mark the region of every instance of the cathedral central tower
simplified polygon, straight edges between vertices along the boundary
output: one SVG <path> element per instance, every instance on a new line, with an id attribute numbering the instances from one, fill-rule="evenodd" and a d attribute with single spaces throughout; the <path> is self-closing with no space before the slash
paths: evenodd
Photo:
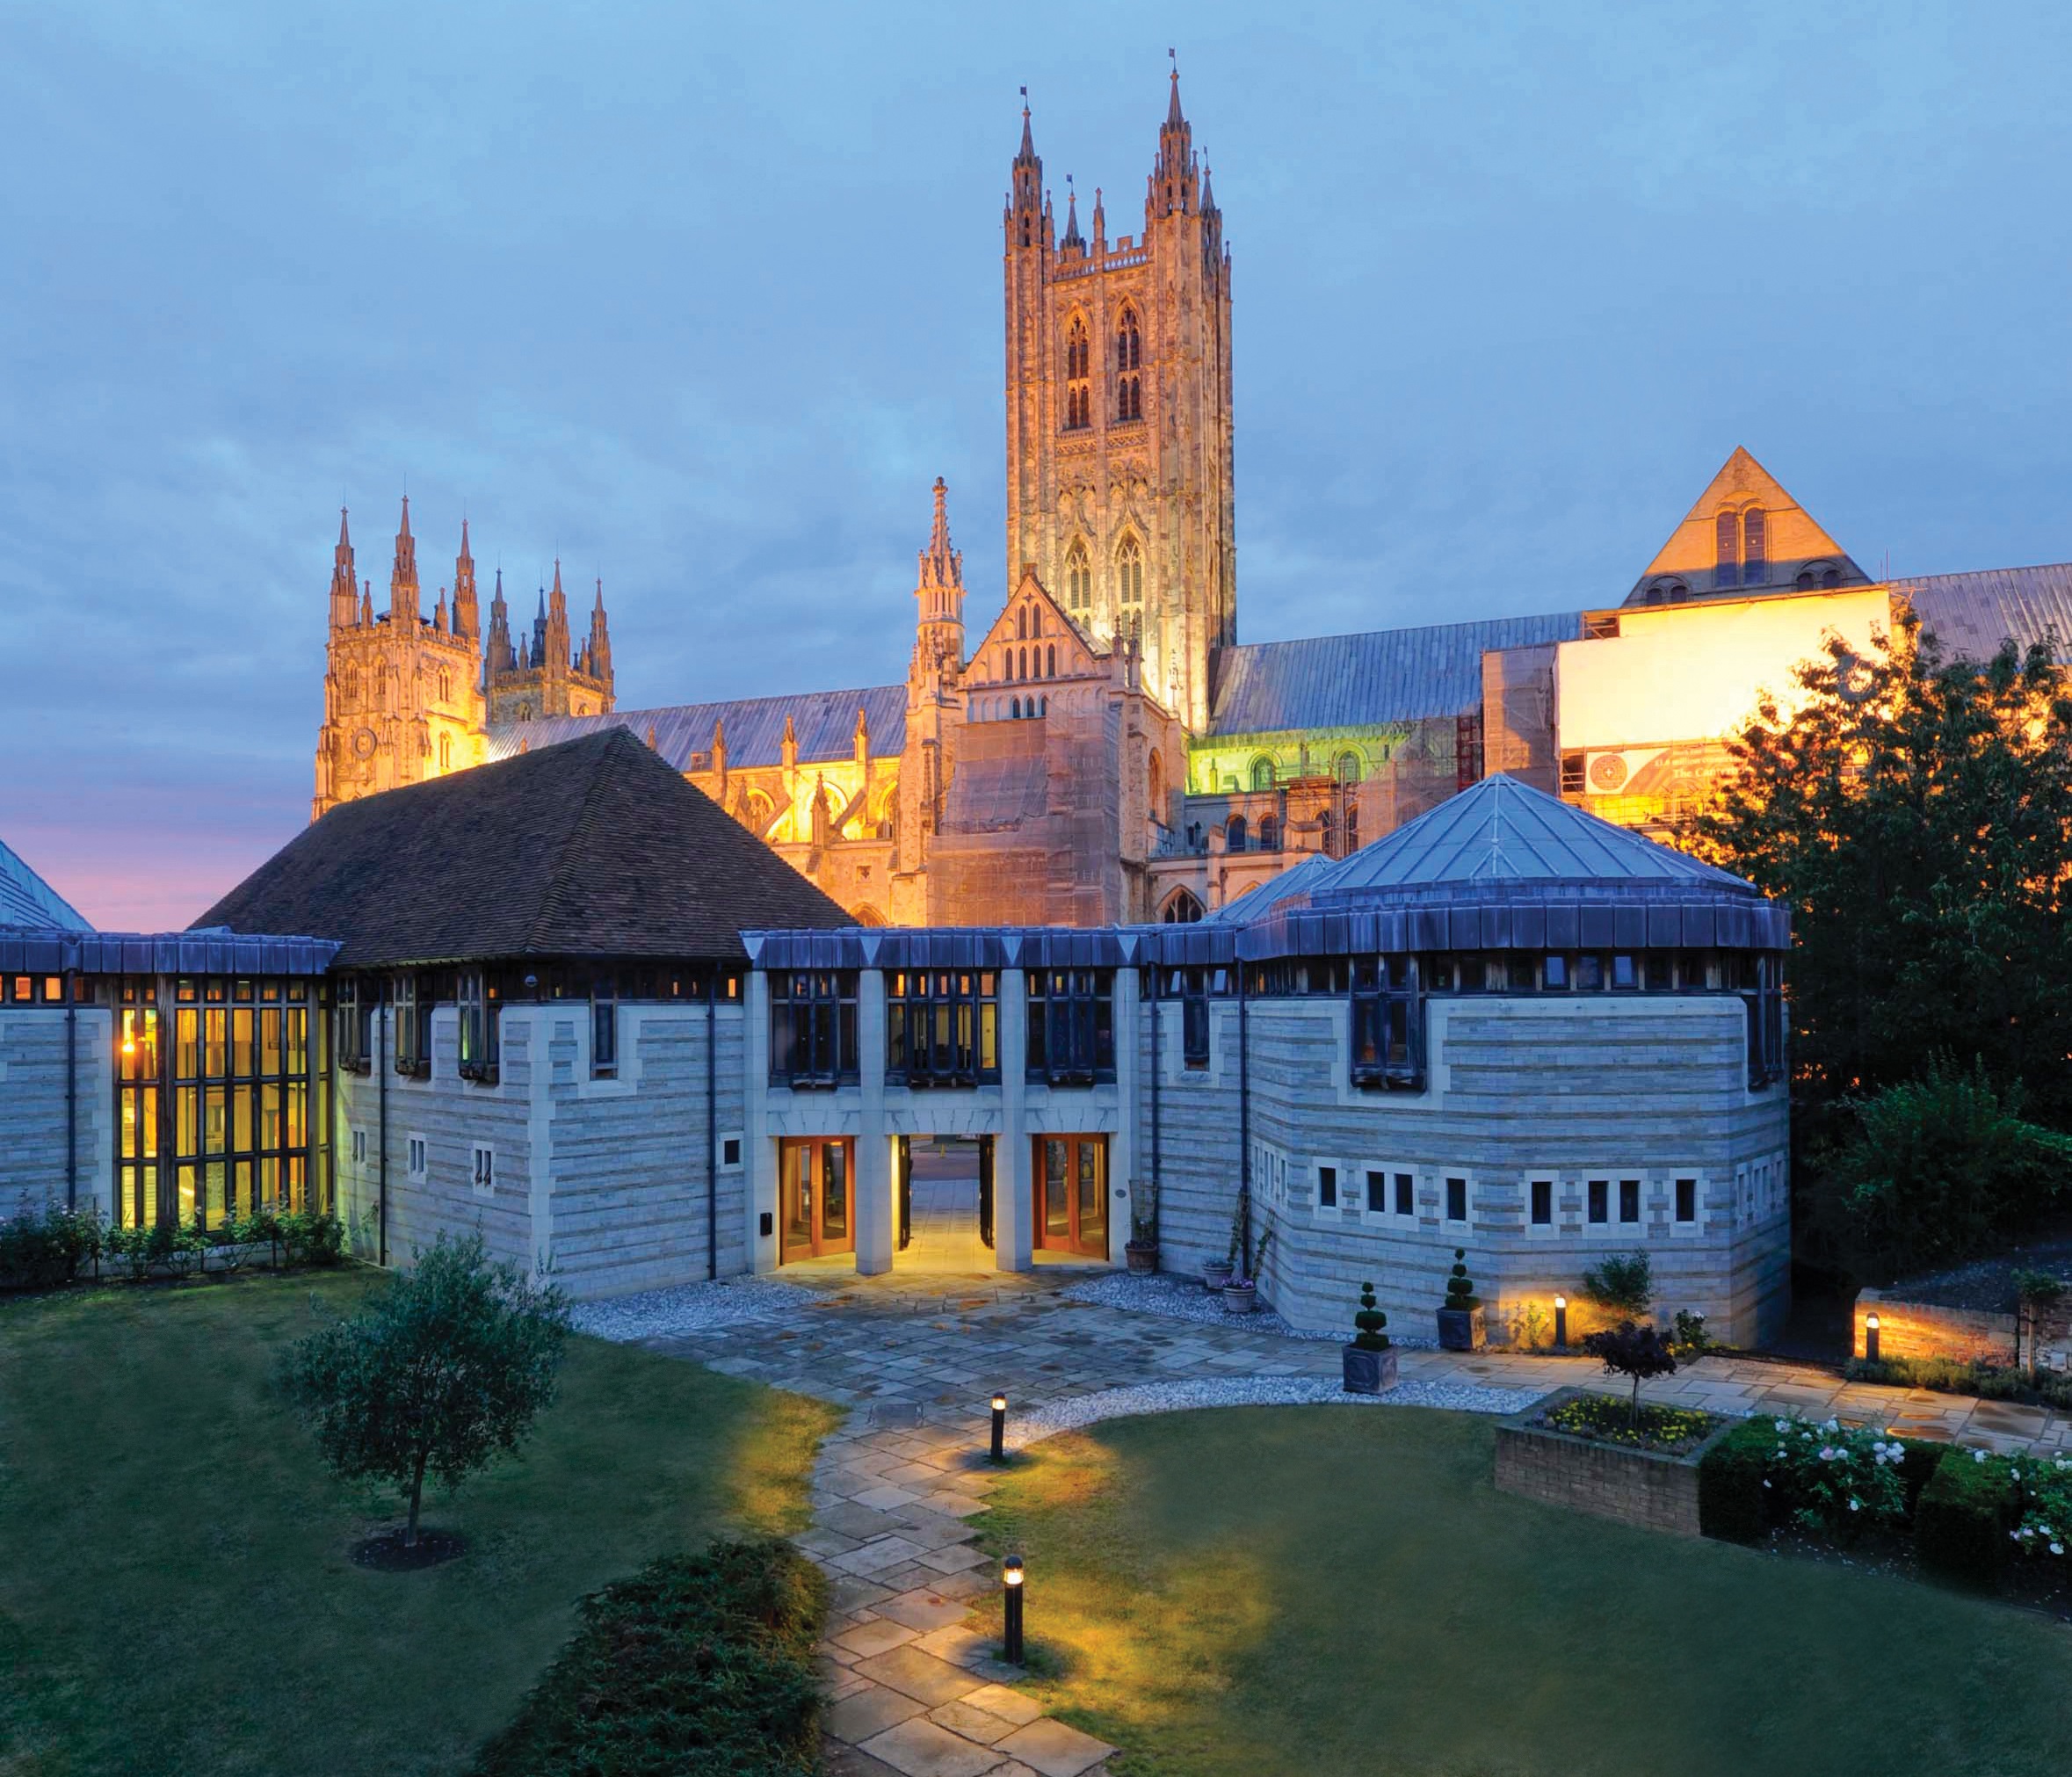
<path id="1" fill-rule="evenodd" d="M 1147 190 L 1142 235 L 1107 238 L 1104 203 L 1096 191 L 1090 240 L 1082 234 L 1072 192 L 1061 239 L 1025 109 L 1003 221 L 1007 391 L 1007 564 L 1011 586 L 1027 564 L 1076 622 L 1100 645 L 1130 644 L 1141 652 L 1143 686 L 1192 730 L 1207 726 L 1216 652 L 1235 640 L 1230 321 L 1231 268 L 1207 175 L 1197 163 L 1175 72 Z"/>

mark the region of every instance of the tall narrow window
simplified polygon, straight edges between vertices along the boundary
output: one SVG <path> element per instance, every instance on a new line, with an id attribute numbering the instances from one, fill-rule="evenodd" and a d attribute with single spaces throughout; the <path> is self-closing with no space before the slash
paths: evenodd
<path id="1" fill-rule="evenodd" d="M 1422 1090 L 1424 1050 L 1422 1006 L 1415 970 L 1409 958 L 1399 954 L 1355 959 L 1351 970 L 1350 1073 L 1352 1084 Z"/>
<path id="2" fill-rule="evenodd" d="M 1056 676 L 1056 651 L 1054 644 L 1046 644 L 1046 661 L 1044 676 L 1047 678 Z"/>
<path id="3" fill-rule="evenodd" d="M 1066 564 L 1067 599 L 1068 611 L 1083 621 L 1091 608 L 1091 577 L 1089 559 L 1083 543 L 1075 540 L 1068 553 Z"/>
<path id="4" fill-rule="evenodd" d="M 1715 584 L 1723 589 L 1740 584 L 1740 562 L 1739 559 L 1740 526 L 1739 514 L 1731 511 L 1724 511 L 1718 514 L 1716 521 L 1716 561 Z"/>
<path id="5" fill-rule="evenodd" d="M 592 1054 L 592 1076 L 609 1077 L 617 1074 L 617 1024 L 615 982 L 610 973 L 601 973 L 593 979 L 591 992 Z"/>
<path id="6" fill-rule="evenodd" d="M 1116 338 L 1117 392 L 1115 411 L 1118 422 L 1139 421 L 1142 417 L 1141 365 L 1141 330 L 1134 309 L 1125 307 L 1119 323 Z"/>
<path id="7" fill-rule="evenodd" d="M 1134 536 L 1126 536 L 1117 552 L 1118 585 L 1118 613 L 1116 633 L 1118 639 L 1141 640 L 1143 614 L 1143 564 L 1141 549 Z"/>
<path id="8" fill-rule="evenodd" d="M 1269 791 L 1274 789 L 1276 783 L 1276 769 L 1273 760 L 1268 757 L 1261 757 L 1253 762 L 1250 768 L 1250 784 L 1253 791 Z"/>
<path id="9" fill-rule="evenodd" d="M 440 772 L 445 772 L 452 770 L 451 736 L 441 734 L 438 742 L 438 761 Z"/>
<path id="10" fill-rule="evenodd" d="M 497 989 L 493 981 L 482 971 L 463 971 L 459 977 L 459 1071 L 462 1077 L 493 1084 L 498 1076 L 499 1044 Z"/>
<path id="11" fill-rule="evenodd" d="M 1768 580 L 1765 513 L 1760 507 L 1750 507 L 1742 515 L 1742 581 L 1746 585 L 1761 585 Z"/>
<path id="12" fill-rule="evenodd" d="M 1070 430 L 1083 429 L 1090 424 L 1090 337 L 1083 317 L 1076 315 L 1071 321 L 1067 332 L 1065 428 Z"/>

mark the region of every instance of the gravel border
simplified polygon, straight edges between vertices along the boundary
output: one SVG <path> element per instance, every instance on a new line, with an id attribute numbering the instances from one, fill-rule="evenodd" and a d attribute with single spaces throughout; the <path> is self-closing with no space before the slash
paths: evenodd
<path id="1" fill-rule="evenodd" d="M 1276 1311 L 1263 1305 L 1249 1315 L 1231 1313 L 1202 1287 L 1197 1275 L 1170 1273 L 1110 1273 L 1060 1291 L 1061 1300 L 1269 1334 L 1298 1340 L 1344 1343 L 1351 1332 L 1337 1329 L 1311 1330 L 1294 1327 Z M 1391 1343 L 1407 1350 L 1437 1349 L 1437 1339 L 1393 1335 Z"/>
<path id="2" fill-rule="evenodd" d="M 813 1292 L 793 1284 L 750 1277 L 705 1282 L 577 1304 L 571 1316 L 577 1331 L 615 1343 L 634 1343 L 653 1338 L 692 1334 L 783 1318 L 815 1300 Z"/>
<path id="3" fill-rule="evenodd" d="M 1213 1378 L 1176 1382 L 1136 1384 L 1057 1401 L 1017 1414 L 1011 1422 L 1007 1444 L 1018 1449 L 1060 1433 L 1112 1418 L 1214 1407 L 1298 1404 L 1325 1404 L 1416 1406 L 1501 1416 L 1522 1411 L 1544 1397 L 1547 1392 L 1406 1380 L 1380 1396 L 1353 1395 L 1329 1379 L 1282 1378 Z"/>

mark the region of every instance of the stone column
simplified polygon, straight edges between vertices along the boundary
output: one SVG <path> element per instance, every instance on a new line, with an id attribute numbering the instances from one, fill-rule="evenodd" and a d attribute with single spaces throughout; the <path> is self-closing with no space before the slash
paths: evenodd
<path id="1" fill-rule="evenodd" d="M 994 1163 L 994 1249 L 997 1270 L 1023 1273 L 1032 1267 L 1032 1209 L 1030 1147 L 1025 1121 L 1025 1081 L 1027 1012 L 1025 974 L 1019 966 L 1010 964 L 999 975 L 1001 1121 Z"/>
<path id="2" fill-rule="evenodd" d="M 779 1261 L 777 1150 L 767 1115 L 770 1012 L 767 975 L 761 968 L 750 968 L 744 977 L 744 1011 L 742 1050 L 743 1121 L 743 1200 L 747 1222 L 744 1235 L 750 1271 L 759 1274 L 775 1270 Z"/>
<path id="3" fill-rule="evenodd" d="M 1117 1130 L 1109 1148 L 1108 1256 L 1111 1262 L 1122 1263 L 1122 1249 L 1129 1236 L 1132 1193 L 1138 1179 L 1138 1132 L 1139 1022 L 1141 1011 L 1140 975 L 1136 967 L 1125 965 L 1115 972 L 1113 1022 L 1118 1108 Z"/>
<path id="4" fill-rule="evenodd" d="M 859 1077 L 861 1106 L 856 1148 L 854 1199 L 856 1270 L 862 1274 L 878 1274 L 892 1269 L 896 1219 L 889 1143 L 886 1131 L 885 1097 L 887 1045 L 887 1000 L 884 974 L 878 968 L 859 970 L 858 998 Z"/>

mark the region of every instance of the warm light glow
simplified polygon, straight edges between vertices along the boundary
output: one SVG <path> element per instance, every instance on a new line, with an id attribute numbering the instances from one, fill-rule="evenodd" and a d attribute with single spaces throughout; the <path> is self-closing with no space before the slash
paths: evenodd
<path id="1" fill-rule="evenodd" d="M 135 1044 L 134 1036 L 126 1034 L 120 1047 L 122 1054 L 126 1055 L 134 1055 L 135 1051 Z"/>
<path id="2" fill-rule="evenodd" d="M 1010 1556 L 1003 1564 L 1003 1584 L 1010 1587 L 1018 1586 L 1024 1583 L 1023 1565 L 1019 1557 Z"/>
<path id="3" fill-rule="evenodd" d="M 1880 1324 L 1879 1316 L 1875 1313 L 1869 1313 L 1866 1318 L 1866 1330 L 1874 1331 L 1879 1329 Z"/>
<path id="4" fill-rule="evenodd" d="M 1007 1400 L 1004 1394 L 996 1393 L 991 1399 L 991 1407 L 994 1411 L 998 1412 L 1004 1411 L 1007 1405 Z"/>
<path id="5" fill-rule="evenodd" d="M 1565 1310 L 1568 1306 L 1565 1295 L 1557 1294 L 1554 1300 L 1555 1308 L 1560 1310 Z"/>

